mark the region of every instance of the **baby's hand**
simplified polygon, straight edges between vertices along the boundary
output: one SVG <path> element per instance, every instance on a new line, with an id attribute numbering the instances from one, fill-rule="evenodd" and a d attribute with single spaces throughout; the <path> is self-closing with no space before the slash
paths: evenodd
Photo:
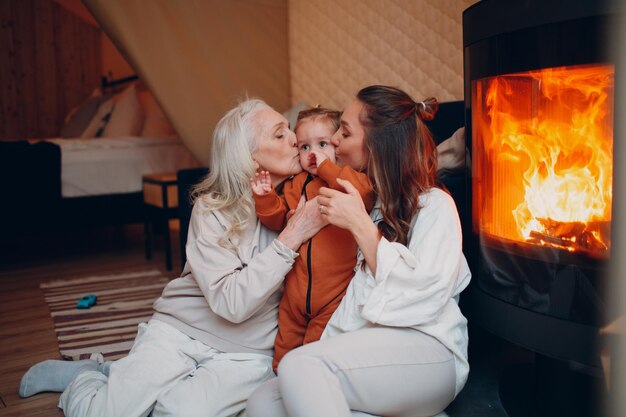
<path id="1" fill-rule="evenodd" d="M 322 162 L 329 158 L 322 152 L 318 150 L 311 150 L 310 152 L 309 159 L 311 162 L 315 161 L 315 166 L 318 167 L 322 164 Z"/>
<path id="2" fill-rule="evenodd" d="M 256 173 L 254 178 L 250 178 L 250 183 L 253 193 L 259 196 L 264 196 L 271 192 L 272 188 L 271 180 L 269 172 L 265 171 L 261 171 L 260 173 Z"/>

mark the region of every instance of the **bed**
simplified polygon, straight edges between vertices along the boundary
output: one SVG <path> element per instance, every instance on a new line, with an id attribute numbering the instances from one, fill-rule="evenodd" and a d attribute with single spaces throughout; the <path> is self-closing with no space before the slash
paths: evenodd
<path id="1" fill-rule="evenodd" d="M 180 140 L 152 97 L 136 87 L 135 77 L 109 82 L 105 80 L 100 89 L 69 114 L 60 137 L 55 138 L 0 142 L 0 187 L 3 197 L 0 206 L 0 238 L 9 237 L 15 234 L 34 233 L 107 225 L 138 223 L 143 221 L 142 176 L 149 173 L 176 172 L 180 169 L 196 167 L 200 165 Z M 120 90 L 119 85 L 132 83 Z"/>

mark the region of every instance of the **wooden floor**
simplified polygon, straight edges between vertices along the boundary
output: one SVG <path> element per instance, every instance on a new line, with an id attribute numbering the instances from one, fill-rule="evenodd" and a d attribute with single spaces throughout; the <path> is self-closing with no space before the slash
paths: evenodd
<path id="1" fill-rule="evenodd" d="M 52 322 L 42 293 L 39 288 L 39 283 L 53 279 L 154 268 L 160 269 L 169 276 L 176 277 L 181 271 L 177 232 L 172 232 L 173 271 L 165 271 L 163 240 L 161 235 L 155 238 L 152 260 L 148 261 L 144 257 L 143 228 L 140 224 L 125 227 L 105 228 L 87 231 L 76 231 L 62 235 L 49 235 L 0 241 L 0 416 L 64 416 L 57 406 L 59 394 L 47 393 L 24 399 L 18 397 L 18 388 L 21 377 L 32 364 L 45 359 L 60 359 Z"/>

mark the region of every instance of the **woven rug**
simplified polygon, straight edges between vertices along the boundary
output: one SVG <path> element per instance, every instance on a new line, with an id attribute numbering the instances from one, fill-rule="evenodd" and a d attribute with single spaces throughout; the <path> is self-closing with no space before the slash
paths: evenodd
<path id="1" fill-rule="evenodd" d="M 152 303 L 158 298 L 169 279 L 156 270 L 149 270 L 111 275 L 91 276 L 65 280 L 57 280 L 43 283 L 39 286 L 43 292 L 53 320 L 61 355 L 65 359 L 75 360 L 88 358 L 92 353 L 102 353 L 105 359 L 114 360 L 126 355 L 131 348 L 137 332 L 137 324 L 149 320 L 153 312 Z M 76 309 L 76 302 L 86 294 L 96 294 L 98 304 L 88 309 Z"/>

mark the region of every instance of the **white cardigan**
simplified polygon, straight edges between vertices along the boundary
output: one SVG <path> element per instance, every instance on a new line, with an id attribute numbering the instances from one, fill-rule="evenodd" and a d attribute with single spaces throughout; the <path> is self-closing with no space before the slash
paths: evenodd
<path id="1" fill-rule="evenodd" d="M 199 198 L 193 208 L 186 248 L 187 262 L 180 278 L 172 280 L 165 288 L 160 298 L 155 301 L 153 318 L 168 323 L 187 335 L 221 351 L 257 353 L 272 355 L 277 323 L 278 305 L 282 294 L 284 277 L 291 268 L 297 254 L 275 239 L 276 233 L 264 228 L 253 212 L 247 227 L 239 237 L 233 236 L 229 241 L 237 248 L 225 248 L 220 245 L 219 240 L 231 226 L 219 210 L 209 210 L 204 202 Z"/>
<path id="2" fill-rule="evenodd" d="M 415 329 L 436 338 L 452 352 L 455 358 L 456 378 L 456 395 L 464 387 L 469 371 L 467 356 L 467 321 L 458 308 L 458 296 L 469 283 L 471 274 L 462 250 L 462 234 L 456 207 L 451 197 L 440 189 L 434 188 L 420 196 L 421 209 L 413 221 L 408 247 L 382 238 L 377 247 L 377 268 L 375 277 L 368 268 L 362 269 L 363 256 L 359 253 L 355 274 L 339 307 L 331 318 L 321 338 L 364 328 L 384 326 Z M 376 223 L 381 217 L 378 203 L 370 215 Z"/>

